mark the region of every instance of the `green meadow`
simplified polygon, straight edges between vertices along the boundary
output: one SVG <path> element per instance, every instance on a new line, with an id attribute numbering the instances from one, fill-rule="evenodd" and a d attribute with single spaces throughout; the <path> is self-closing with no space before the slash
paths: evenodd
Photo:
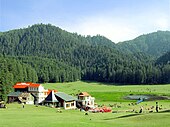
<path id="1" fill-rule="evenodd" d="M 0 126 L 3 127 L 57 127 L 55 126 L 64 127 L 114 127 L 114 126 L 121 127 L 166 127 L 170 126 L 170 100 L 157 100 L 161 109 L 157 114 L 154 107 L 151 114 L 147 108 L 154 106 L 156 101 L 144 101 L 137 105 L 131 105 L 131 103 L 137 102 L 133 100 L 125 100 L 124 97 L 130 94 L 148 94 L 164 96 L 170 96 L 170 85 L 121 85 L 106 84 L 95 82 L 88 82 L 76 81 L 78 82 L 60 83 L 52 83 L 43 84 L 44 87 L 50 89 L 56 89 L 59 91 L 75 96 L 80 92 L 85 91 L 89 93 L 97 99 L 95 100 L 96 104 L 109 107 L 111 106 L 113 113 L 88 113 L 88 115 L 85 115 L 85 112 L 81 112 L 77 109 L 78 110 L 66 110 L 54 108 L 51 108 L 43 106 L 26 105 L 23 109 L 21 104 L 7 104 L 7 109 L 0 109 Z M 142 113 L 138 113 L 142 105 L 144 108 Z M 57 111 L 59 110 L 63 111 L 60 113 Z"/>

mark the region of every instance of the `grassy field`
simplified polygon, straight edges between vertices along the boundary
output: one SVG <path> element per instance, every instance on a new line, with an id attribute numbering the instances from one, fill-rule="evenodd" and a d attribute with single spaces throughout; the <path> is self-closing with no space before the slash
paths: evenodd
<path id="1" fill-rule="evenodd" d="M 78 110 L 67 110 L 46 107 L 44 106 L 25 105 L 25 108 L 23 109 L 21 104 L 8 104 L 6 109 L 0 109 L 0 126 L 3 127 L 57 127 L 55 126 L 64 127 L 111 127 L 115 126 L 122 127 L 166 127 L 170 126 L 170 100 L 159 100 L 159 105 L 162 105 L 162 110 L 158 113 L 155 112 L 155 109 L 153 109 L 153 113 L 149 113 L 148 108 L 155 105 L 155 101 L 146 101 L 134 106 L 128 104 L 135 101 L 128 100 L 124 100 L 123 97 L 130 94 L 146 94 L 163 95 L 170 96 L 170 85 L 146 85 L 144 86 L 136 85 L 120 86 L 108 84 L 85 82 L 78 81 L 78 82 L 69 83 L 43 84 L 45 88 L 54 89 L 70 94 L 75 95 L 82 91 L 87 91 L 96 98 L 95 102 L 100 105 L 107 105 L 105 106 L 113 105 L 112 110 L 118 113 L 88 113 L 88 115 L 85 115 L 85 112 L 81 112 Z M 138 112 L 141 106 L 145 107 L 144 108 L 144 113 L 139 114 L 131 111 L 134 110 Z M 57 112 L 57 110 L 61 110 L 62 113 Z"/>

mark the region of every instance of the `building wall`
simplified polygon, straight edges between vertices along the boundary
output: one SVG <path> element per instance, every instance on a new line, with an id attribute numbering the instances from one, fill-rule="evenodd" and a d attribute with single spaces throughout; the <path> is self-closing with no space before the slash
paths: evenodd
<path id="1" fill-rule="evenodd" d="M 37 98 L 38 103 L 42 103 L 45 99 L 45 97 L 41 97 Z"/>
<path id="2" fill-rule="evenodd" d="M 38 92 L 38 87 L 28 87 L 28 91 L 31 92 Z"/>
<path id="3" fill-rule="evenodd" d="M 76 109 L 76 103 L 77 102 L 73 101 L 68 102 L 64 101 L 64 109 Z"/>
<path id="4" fill-rule="evenodd" d="M 86 96 L 86 97 L 79 96 L 78 98 L 82 101 L 82 105 L 89 106 L 90 107 L 94 107 L 94 102 L 95 98 L 90 96 Z"/>
<path id="5" fill-rule="evenodd" d="M 36 98 L 36 99 L 35 103 L 38 104 L 43 102 L 48 95 L 46 94 L 48 90 L 45 90 L 43 86 L 40 85 L 39 87 L 29 87 L 28 91 L 29 89 L 29 93 L 30 91 Z"/>
<path id="6" fill-rule="evenodd" d="M 7 103 L 20 102 L 18 98 L 19 97 L 8 96 L 8 100 Z"/>
<path id="7" fill-rule="evenodd" d="M 44 92 L 45 90 L 43 86 L 41 84 L 38 88 L 39 93 L 40 92 Z"/>
<path id="8" fill-rule="evenodd" d="M 28 88 L 15 88 L 15 90 L 13 91 L 18 92 L 28 92 Z"/>
<path id="9" fill-rule="evenodd" d="M 26 105 L 27 104 L 34 104 L 34 98 L 30 93 L 30 95 L 27 99 Z"/>

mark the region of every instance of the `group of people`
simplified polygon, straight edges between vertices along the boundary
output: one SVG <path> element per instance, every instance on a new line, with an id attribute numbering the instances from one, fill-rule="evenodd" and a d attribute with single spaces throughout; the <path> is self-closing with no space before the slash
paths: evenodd
<path id="1" fill-rule="evenodd" d="M 156 101 L 156 107 L 155 108 L 157 113 L 159 110 L 158 101 L 157 103 Z M 143 111 L 143 106 L 141 106 L 140 109 L 139 113 L 142 113 Z"/>

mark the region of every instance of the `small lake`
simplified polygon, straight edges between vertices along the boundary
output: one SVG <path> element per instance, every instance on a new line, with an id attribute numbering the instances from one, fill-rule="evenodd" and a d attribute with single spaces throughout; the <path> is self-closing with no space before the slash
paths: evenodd
<path id="1" fill-rule="evenodd" d="M 155 100 L 169 100 L 170 98 L 170 97 L 164 96 L 150 95 L 129 95 L 125 97 L 124 98 L 124 99 L 131 100 L 144 100 L 148 101 Z"/>

